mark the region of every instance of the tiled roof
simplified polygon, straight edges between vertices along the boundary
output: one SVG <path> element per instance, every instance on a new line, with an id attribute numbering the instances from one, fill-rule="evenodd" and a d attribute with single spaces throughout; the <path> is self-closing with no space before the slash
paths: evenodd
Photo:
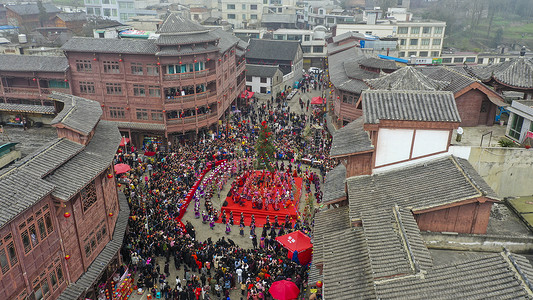
<path id="1" fill-rule="evenodd" d="M 364 81 L 373 89 L 380 90 L 408 90 L 431 91 L 436 91 L 441 90 L 450 83 L 429 78 L 413 67 L 409 66 L 406 66 L 394 72 L 375 79 L 368 79 Z"/>
<path id="2" fill-rule="evenodd" d="M 88 145 L 77 155 L 61 166 L 44 179 L 56 186 L 53 195 L 58 198 L 66 201 L 76 194 L 85 186 L 108 167 L 113 159 L 121 139 L 121 134 L 114 123 L 107 121 L 100 121 L 95 129 L 95 133 Z"/>
<path id="3" fill-rule="evenodd" d="M 381 59 L 373 57 L 369 57 L 360 61 L 360 65 L 367 67 L 374 68 L 392 70 L 400 69 L 399 68 L 396 63 L 396 62 L 389 60 Z"/>
<path id="4" fill-rule="evenodd" d="M 262 23 L 281 23 L 296 24 L 297 17 L 296 14 L 263 14 L 262 17 Z"/>
<path id="5" fill-rule="evenodd" d="M 333 169 L 328 172 L 325 180 L 324 189 L 323 203 L 327 205 L 332 202 L 339 199 L 346 199 L 345 183 L 346 175 L 346 170 L 345 166 L 341 163 Z"/>
<path id="6" fill-rule="evenodd" d="M 182 17 L 175 14 L 170 14 L 160 26 L 156 33 L 162 34 L 173 33 L 184 33 L 205 32 L 209 29 L 191 20 Z"/>
<path id="7" fill-rule="evenodd" d="M 79 132 L 87 136 L 94 128 L 102 115 L 102 110 L 99 103 L 95 101 L 71 95 L 55 92 L 53 92 L 50 98 L 60 101 L 64 103 L 64 107 L 60 113 L 51 121 L 52 125 L 60 123 L 69 128 Z"/>
<path id="8" fill-rule="evenodd" d="M 172 45 L 191 44 L 196 43 L 196 44 L 209 42 L 216 41 L 219 37 L 211 32 L 201 32 L 197 33 L 187 34 L 165 35 L 161 35 L 157 38 L 156 45 Z M 203 46 L 198 46 L 199 49 Z"/>
<path id="9" fill-rule="evenodd" d="M 377 90 L 368 90 L 361 93 L 364 120 L 366 124 L 375 124 L 382 120 L 398 120 L 417 121 L 440 122 L 461 122 L 460 116 L 457 109 L 453 93 L 448 91 L 399 91 Z"/>
<path id="10" fill-rule="evenodd" d="M 513 87 L 525 89 L 533 89 L 533 63 L 531 59 L 524 57 L 520 57 L 507 61 L 487 66 L 479 67 L 467 67 L 467 71 L 485 82 L 490 81 L 491 78 L 506 85 Z"/>
<path id="11" fill-rule="evenodd" d="M 225 52 L 236 44 L 238 48 L 241 48 L 241 50 L 246 50 L 249 44 L 245 42 L 238 38 L 234 35 L 219 28 L 217 29 L 212 31 L 213 34 L 218 36 L 219 37 L 219 41 L 218 45 L 220 54 Z"/>
<path id="12" fill-rule="evenodd" d="M 248 76 L 261 77 L 272 78 L 276 73 L 279 69 L 279 67 L 275 66 L 264 65 L 246 64 L 246 75 Z"/>
<path id="13" fill-rule="evenodd" d="M 18 55 L 0 55 L 0 71 L 7 71 L 30 72 L 65 72 L 68 68 L 68 61 L 66 57 L 62 56 L 40 56 Z"/>
<path id="14" fill-rule="evenodd" d="M 30 105 L 24 104 L 23 104 L 22 104 L 0 103 L 0 111 L 22 112 L 29 113 L 50 114 L 54 114 L 55 112 L 55 107 L 53 106 Z"/>
<path id="15" fill-rule="evenodd" d="M 164 124 L 152 123 L 130 122 L 124 122 L 114 121 L 114 122 L 119 128 L 124 129 L 135 129 L 140 130 L 159 131 L 163 131 L 165 130 L 165 126 Z"/>
<path id="16" fill-rule="evenodd" d="M 246 54 L 246 58 L 261 59 L 270 60 L 289 61 L 293 61 L 295 58 L 299 48 L 301 47 L 298 41 L 271 40 L 255 39 L 251 39 L 250 44 L 248 48 L 249 50 Z"/>
<path id="17" fill-rule="evenodd" d="M 182 46 L 178 48 L 173 46 L 167 46 L 161 47 L 161 50 L 155 53 L 155 55 L 160 56 L 177 56 L 195 54 L 203 53 L 212 52 L 219 50 L 220 49 L 216 46 L 208 43 L 207 47 L 198 47 L 186 46 Z"/>
<path id="18" fill-rule="evenodd" d="M 16 13 L 21 16 L 34 15 L 40 14 L 39 13 L 39 8 L 37 4 L 18 4 L 14 5 L 7 5 L 6 8 Z M 61 11 L 61 10 L 57 8 L 57 7 L 50 3 L 42 3 L 44 8 L 48 14 L 57 13 Z"/>
<path id="19" fill-rule="evenodd" d="M 368 210 L 362 213 L 362 223 L 368 247 L 368 253 L 372 269 L 373 278 L 376 279 L 393 277 L 414 274 L 432 267 L 432 259 L 430 254 L 424 243 L 415 220 L 411 212 L 396 206 L 381 210 Z"/>
<path id="20" fill-rule="evenodd" d="M 361 33 L 357 33 L 353 31 L 349 31 L 351 32 L 346 32 L 332 38 L 334 44 L 344 40 L 351 38 L 364 39 L 365 37 L 365 35 Z"/>
<path id="21" fill-rule="evenodd" d="M 435 66 L 437 67 L 421 67 L 416 69 L 429 78 L 436 80 L 441 80 L 450 83 L 441 89 L 442 90 L 451 91 L 455 93 L 460 91 L 467 87 L 473 83 L 479 81 L 471 76 L 461 67 Z"/>
<path id="22" fill-rule="evenodd" d="M 130 212 L 127 200 L 125 196 L 122 192 L 119 192 L 118 197 L 120 209 L 115 226 L 112 239 L 106 245 L 92 263 L 87 270 L 75 283 L 71 284 L 61 293 L 57 299 L 62 300 L 66 300 L 79 299 L 96 281 L 105 270 L 122 246 Z"/>
<path id="23" fill-rule="evenodd" d="M 354 41 L 345 44 L 339 45 L 332 43 L 327 44 L 327 49 L 328 55 L 332 55 L 339 52 L 343 51 L 347 49 L 356 47 L 359 43 L 358 41 Z"/>
<path id="24" fill-rule="evenodd" d="M 346 230 L 351 228 L 349 217 L 349 209 L 347 205 L 342 207 L 334 208 L 319 211 L 315 214 L 313 230 L 313 240 L 312 240 L 314 248 L 313 253 L 313 264 L 321 263 L 324 261 L 323 250 L 323 238 L 336 232 Z"/>
<path id="25" fill-rule="evenodd" d="M 339 129 L 334 133 L 333 138 L 332 144 L 330 152 L 330 156 L 334 157 L 338 156 L 342 156 L 355 153 L 373 150 L 374 148 L 367 133 L 363 128 L 364 122 L 364 117 L 360 117 L 347 125 Z"/>
<path id="26" fill-rule="evenodd" d="M 362 80 L 375 78 L 379 77 L 379 74 L 369 71 L 360 68 L 360 62 L 367 59 L 363 58 L 362 58 L 358 60 L 349 60 L 344 62 L 343 65 L 345 71 L 347 76 L 352 79 L 357 79 L 362 81 Z"/>
<path id="27" fill-rule="evenodd" d="M 57 17 L 66 22 L 81 21 L 86 21 L 87 19 L 87 15 L 83 12 L 81 13 L 59 13 L 57 16 Z"/>
<path id="28" fill-rule="evenodd" d="M 500 199 L 466 160 L 452 156 L 447 157 L 435 159 L 422 163 L 371 175 L 356 176 L 346 179 L 351 219 L 358 219 L 362 211 L 372 209 L 386 208 L 396 205 L 415 211 L 437 207 L 483 196 L 493 200 Z"/>
<path id="29" fill-rule="evenodd" d="M 64 44 L 61 49 L 68 52 L 78 52 L 101 53 L 144 54 L 151 55 L 155 54 L 158 50 L 154 40 L 150 39 L 146 40 L 130 39 L 105 39 L 97 38 L 73 37 Z"/>
<path id="30" fill-rule="evenodd" d="M 330 80 L 337 89 L 357 94 L 359 94 L 364 90 L 368 89 L 368 87 L 363 81 L 356 79 L 351 79 L 346 72 L 347 68 L 352 76 L 356 76 L 357 69 L 359 69 L 357 62 L 360 60 L 365 58 L 362 54 L 360 48 L 349 48 L 347 50 L 328 56 Z M 353 62 L 346 65 L 345 69 L 345 62 Z"/>

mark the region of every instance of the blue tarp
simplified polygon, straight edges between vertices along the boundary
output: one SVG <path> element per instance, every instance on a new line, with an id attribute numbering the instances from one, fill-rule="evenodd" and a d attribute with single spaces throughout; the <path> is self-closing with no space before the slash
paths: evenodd
<path id="1" fill-rule="evenodd" d="M 8 25 L 2 25 L 1 27 L 0 25 L 0 30 L 9 30 L 16 29 L 19 27 Z"/>
<path id="2" fill-rule="evenodd" d="M 409 60 L 398 58 L 390 56 L 382 55 L 378 55 L 379 58 L 390 60 L 403 63 L 409 63 Z"/>

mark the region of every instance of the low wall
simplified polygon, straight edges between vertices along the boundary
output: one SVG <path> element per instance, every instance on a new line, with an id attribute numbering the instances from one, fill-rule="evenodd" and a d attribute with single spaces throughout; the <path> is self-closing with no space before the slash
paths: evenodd
<path id="1" fill-rule="evenodd" d="M 0 168 L 1 168 L 7 165 L 16 160 L 21 158 L 21 152 L 17 150 L 7 153 L 7 154 L 0 157 Z"/>
<path id="2" fill-rule="evenodd" d="M 492 252 L 501 252 L 505 248 L 514 253 L 530 253 L 533 249 L 533 237 L 514 237 L 504 236 L 484 235 L 466 234 L 450 233 L 428 232 L 420 232 L 428 248 L 437 249 L 469 251 Z"/>

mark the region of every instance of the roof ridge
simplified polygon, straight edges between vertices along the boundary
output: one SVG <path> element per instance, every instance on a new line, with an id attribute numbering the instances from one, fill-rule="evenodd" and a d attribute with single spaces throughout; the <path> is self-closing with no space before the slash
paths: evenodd
<path id="1" fill-rule="evenodd" d="M 532 283 L 523 271 L 513 256 L 513 254 L 506 248 L 504 248 L 504 251 L 500 253 L 504 260 L 511 266 L 512 270 L 518 274 L 519 279 L 529 295 L 533 297 L 533 285 Z"/>
<path id="2" fill-rule="evenodd" d="M 458 158 L 453 155 L 450 155 L 450 159 L 452 162 L 465 177 L 468 182 L 479 192 L 480 196 L 486 196 L 487 192 L 482 190 L 481 189 L 481 188 L 471 176 L 465 171 L 463 166 L 458 160 Z"/>
<path id="3" fill-rule="evenodd" d="M 393 214 L 400 229 L 400 236 L 403 242 L 404 243 L 402 243 L 406 251 L 407 256 L 411 267 L 415 273 L 419 273 L 421 271 L 420 267 L 418 263 L 415 259 L 407 234 L 403 225 L 402 219 L 400 214 L 399 207 L 396 203 L 395 205 L 392 210 L 393 210 Z"/>
<path id="4" fill-rule="evenodd" d="M 472 80 L 476 82 L 482 82 L 476 77 L 468 76 L 465 74 L 459 72 L 448 66 L 444 65 L 443 68 L 448 71 L 459 75 L 465 78 Z M 465 69 L 465 70 L 467 73 L 469 72 Z"/>

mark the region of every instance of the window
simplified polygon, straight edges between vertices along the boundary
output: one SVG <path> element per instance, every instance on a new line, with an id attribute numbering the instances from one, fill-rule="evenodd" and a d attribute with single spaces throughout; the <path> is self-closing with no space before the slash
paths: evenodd
<path id="1" fill-rule="evenodd" d="M 228 17 L 226 18 L 231 19 L 235 19 L 235 14 L 228 14 Z"/>
<path id="2" fill-rule="evenodd" d="M 130 2 L 119 2 L 118 5 L 119 3 L 119 8 L 122 9 L 134 9 L 134 3 Z"/>
<path id="3" fill-rule="evenodd" d="M 265 77 L 260 77 L 260 82 L 263 83 L 267 83 L 267 78 Z"/>
<path id="4" fill-rule="evenodd" d="M 111 107 L 110 106 L 109 111 L 110 118 L 119 119 L 124 119 L 125 117 L 125 112 L 123 107 Z"/>
<path id="5" fill-rule="evenodd" d="M 234 10 L 235 8 L 235 4 L 227 4 L 227 9 L 231 9 Z"/>
<path id="6" fill-rule="evenodd" d="M 151 110 L 151 116 L 152 120 L 159 121 L 163 121 L 163 115 L 162 110 Z"/>
<path id="7" fill-rule="evenodd" d="M 242 10 L 246 10 L 246 4 L 242 4 Z"/>
<path id="8" fill-rule="evenodd" d="M 467 57 L 465 60 L 465 62 L 469 63 L 473 63 L 477 60 L 476 59 L 475 57 Z"/>
<path id="9" fill-rule="evenodd" d="M 246 14 L 242 14 L 242 20 L 246 20 L 247 18 L 246 19 Z"/>
<path id="10" fill-rule="evenodd" d="M 477 63 L 478 64 L 483 64 L 484 62 L 484 58 L 478 58 Z"/>
<path id="11" fill-rule="evenodd" d="M 6 273 L 18 263 L 18 259 L 16 255 L 16 251 L 14 245 L 13 237 L 11 233 L 0 239 L 0 266 L 2 271 L 2 275 Z"/>
<path id="12" fill-rule="evenodd" d="M 506 60 L 506 58 L 502 58 L 504 57 L 500 58 L 500 62 L 505 62 Z"/>
<path id="13" fill-rule="evenodd" d="M 513 137 L 514 139 L 519 140 L 520 138 L 522 128 L 524 119 L 525 118 L 519 115 L 515 114 L 514 115 L 511 124 L 511 125 L 509 128 L 509 136 Z"/>
<path id="14" fill-rule="evenodd" d="M 410 39 L 410 44 L 411 46 L 415 46 L 418 45 L 418 39 Z"/>
<path id="15" fill-rule="evenodd" d="M 248 75 L 246 75 L 246 81 L 251 82 L 252 82 L 252 76 Z"/>
<path id="16" fill-rule="evenodd" d="M 420 51 L 419 54 L 420 57 L 428 57 L 428 51 Z"/>
<path id="17" fill-rule="evenodd" d="M 405 52 L 401 51 L 402 52 L 399 52 L 398 56 L 401 57 L 405 57 Z"/>
<path id="18" fill-rule="evenodd" d="M 434 34 L 442 34 L 443 32 L 443 27 L 435 27 L 434 32 Z"/>
<path id="19" fill-rule="evenodd" d="M 106 83 L 106 93 L 109 95 L 121 95 L 122 93 L 122 88 L 120 83 Z"/>
<path id="20" fill-rule="evenodd" d="M 83 210 L 84 212 L 88 210 L 97 200 L 95 185 L 94 181 L 92 181 L 86 186 L 81 190 L 80 195 L 82 203 Z"/>
<path id="21" fill-rule="evenodd" d="M 80 82 L 79 81 L 80 93 L 85 94 L 94 94 L 95 92 L 95 87 L 94 82 L 82 82 L 84 81 Z"/>
<path id="22" fill-rule="evenodd" d="M 406 44 L 406 39 L 400 39 L 400 44 L 401 46 L 405 46 Z"/>
<path id="23" fill-rule="evenodd" d="M 323 46 L 313 46 L 313 53 L 323 53 Z"/>
<path id="24" fill-rule="evenodd" d="M 250 17 L 250 19 L 255 20 L 257 19 L 257 15 L 255 14 L 251 14 Z"/>
<path id="25" fill-rule="evenodd" d="M 310 35 L 304 35 L 304 41 L 310 41 Z"/>
<path id="26" fill-rule="evenodd" d="M 454 63 L 463 63 L 464 59 L 463 57 L 455 57 L 453 60 Z"/>
<path id="27" fill-rule="evenodd" d="M 399 27 L 398 30 L 398 34 L 407 34 L 408 32 L 408 27 Z"/>
<path id="28" fill-rule="evenodd" d="M 148 110 L 146 109 L 137 109 L 136 112 L 136 116 L 138 120 L 148 120 Z"/>
<path id="29" fill-rule="evenodd" d="M 103 63 L 104 73 L 118 74 L 120 71 L 118 62 L 108 61 L 104 61 Z"/>
<path id="30" fill-rule="evenodd" d="M 432 57 L 439 57 L 440 56 L 439 51 L 432 51 L 431 53 Z"/>
<path id="31" fill-rule="evenodd" d="M 452 58 L 450 57 L 446 57 L 448 58 L 442 58 L 442 63 L 450 63 L 452 62 Z"/>
<path id="32" fill-rule="evenodd" d="M 411 27 L 411 34 L 419 34 L 420 32 L 420 27 Z"/>
<path id="33" fill-rule="evenodd" d="M 150 98 L 151 97 L 160 97 L 161 95 L 160 91 L 160 87 L 158 86 L 149 86 L 148 89 Z"/>
<path id="34" fill-rule="evenodd" d="M 153 75 L 151 76 L 159 75 L 159 67 L 155 64 L 147 64 L 146 67 L 147 75 Z"/>
<path id="35" fill-rule="evenodd" d="M 143 75 L 143 70 L 142 63 L 131 63 L 131 73 L 135 75 Z"/>
<path id="36" fill-rule="evenodd" d="M 421 39 L 421 45 L 426 46 L 430 44 L 430 39 Z"/>
<path id="37" fill-rule="evenodd" d="M 372 35 L 372 31 L 366 31 L 365 34 L 370 35 Z"/>
<path id="38" fill-rule="evenodd" d="M 109 8 L 105 8 L 103 9 L 104 15 L 104 16 L 109 17 L 111 16 L 111 9 Z"/>
<path id="39" fill-rule="evenodd" d="M 431 34 L 431 31 L 432 27 L 423 27 L 423 34 Z"/>
<path id="40" fill-rule="evenodd" d="M 329 24 L 335 24 L 335 19 L 331 17 L 328 17 L 326 22 Z"/>
<path id="41" fill-rule="evenodd" d="M 411 57 L 418 55 L 417 54 L 417 52 L 415 51 L 410 51 L 409 53 L 408 51 L 408 56 Z"/>
<path id="42" fill-rule="evenodd" d="M 303 54 L 304 53 L 311 53 L 311 46 L 301 46 Z"/>
<path id="43" fill-rule="evenodd" d="M 112 16 L 115 17 L 117 16 L 117 9 L 112 9 L 111 12 L 112 12 Z"/>
<path id="44" fill-rule="evenodd" d="M 78 72 L 92 72 L 92 64 L 90 60 L 76 60 L 76 68 Z"/>
<path id="45" fill-rule="evenodd" d="M 441 44 L 441 39 L 433 39 L 432 45 L 436 46 L 440 46 Z"/>
<path id="46" fill-rule="evenodd" d="M 265 87 L 260 87 L 260 93 L 267 93 L 267 88 Z"/>
<path id="47" fill-rule="evenodd" d="M 147 94 L 145 94 L 145 89 L 144 85 L 133 85 L 134 96 L 138 96 L 143 97 Z"/>

